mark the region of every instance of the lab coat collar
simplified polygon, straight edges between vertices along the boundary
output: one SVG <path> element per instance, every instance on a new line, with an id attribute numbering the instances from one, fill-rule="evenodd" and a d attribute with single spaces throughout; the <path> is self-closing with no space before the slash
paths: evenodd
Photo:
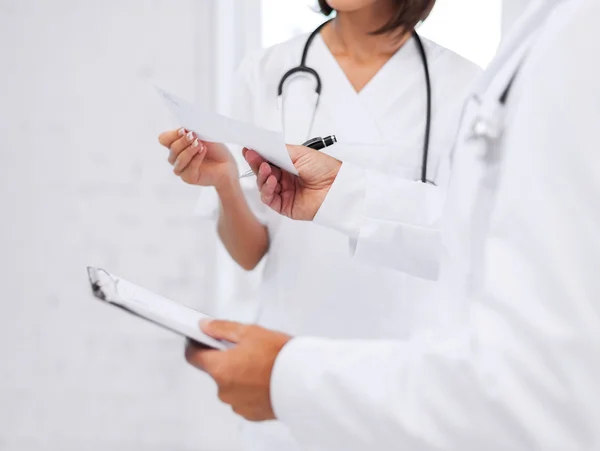
<path id="1" fill-rule="evenodd" d="M 378 119 L 386 116 L 393 105 L 406 95 L 407 90 L 413 91 L 410 95 L 422 96 L 425 105 L 427 90 L 422 60 L 415 39 L 411 36 L 385 64 L 365 87 L 357 94 L 365 108 L 367 108 L 371 116 Z M 410 79 L 410 83 L 399 83 L 399 80 L 406 77 Z M 432 56 L 428 54 L 428 64 L 432 65 Z M 400 86 L 404 86 L 403 91 L 398 90 Z"/>
<path id="2" fill-rule="evenodd" d="M 327 114 L 335 125 L 336 129 L 333 133 L 337 135 L 339 139 L 349 142 L 362 142 L 365 136 L 382 138 L 382 134 L 376 123 L 376 119 L 367 108 L 360 97 L 354 89 L 341 68 L 319 34 L 315 39 L 308 54 L 307 65 L 316 67 L 322 80 L 323 89 L 319 105 L 320 114 Z"/>
<path id="3" fill-rule="evenodd" d="M 501 132 L 499 113 L 503 109 L 500 100 L 506 90 L 518 72 L 530 47 L 545 21 L 555 7 L 558 2 L 567 0 L 533 0 L 508 35 L 502 42 L 495 57 L 490 63 L 486 71 L 474 82 L 469 96 L 464 104 L 461 119 L 461 126 L 457 132 L 454 145 L 450 155 L 450 161 L 455 165 L 457 144 L 464 138 L 478 138 L 482 137 L 497 138 Z M 452 179 L 457 175 L 453 172 Z"/>

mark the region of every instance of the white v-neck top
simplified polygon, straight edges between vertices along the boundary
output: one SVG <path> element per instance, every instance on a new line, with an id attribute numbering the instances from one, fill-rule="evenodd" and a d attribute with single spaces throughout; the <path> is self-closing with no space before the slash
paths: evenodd
<path id="1" fill-rule="evenodd" d="M 254 178 L 244 180 L 253 209 L 269 228 L 271 242 L 258 295 L 260 304 L 259 324 L 293 334 L 328 336 L 338 338 L 405 338 L 413 331 L 428 325 L 429 300 L 437 295 L 434 284 L 393 270 L 365 265 L 353 259 L 346 236 L 313 223 L 292 221 L 276 214 L 260 203 Z M 318 72 L 322 81 L 322 92 L 312 130 L 308 131 L 314 104 L 314 79 L 302 75 L 294 76 L 284 88 L 285 134 L 287 142 L 300 143 L 310 137 L 336 134 L 339 143 L 322 150 L 341 160 L 400 176 L 410 180 L 418 180 L 421 169 L 426 112 L 426 87 L 421 57 L 413 37 L 404 45 L 360 92 L 356 92 L 321 37 L 317 35 L 308 53 L 307 64 Z M 306 35 L 248 57 L 241 66 L 235 113 L 237 117 L 267 128 L 281 130 L 282 122 L 277 105 L 277 87 L 283 74 L 299 62 Z M 433 115 L 428 175 L 433 180 L 443 176 L 438 173 L 438 163 L 451 146 L 462 95 L 479 70 L 475 64 L 423 38 L 431 74 Z"/>
<path id="2" fill-rule="evenodd" d="M 312 129 L 308 129 L 313 114 L 315 80 L 303 75 L 295 76 L 286 83 L 284 91 L 285 121 L 281 119 L 277 105 L 277 87 L 281 78 L 289 69 L 298 65 L 307 34 L 247 57 L 240 67 L 239 78 L 234 91 L 236 117 L 266 128 L 284 131 L 287 143 L 300 143 L 312 137 L 336 134 L 339 143 L 322 151 L 337 158 L 366 168 L 394 174 L 408 180 L 418 180 L 420 176 L 426 115 L 426 86 L 422 61 L 413 37 L 396 53 L 360 92 L 356 92 L 320 36 L 316 37 L 308 53 L 307 64 L 319 73 L 322 81 L 322 93 Z M 259 306 L 257 321 L 260 325 L 292 334 L 338 338 L 376 338 L 405 339 L 412 333 L 435 326 L 431 308 L 438 295 L 435 284 L 392 269 L 369 266 L 353 259 L 347 236 L 310 222 L 295 222 L 276 214 L 260 203 L 254 177 L 243 181 L 250 204 L 259 219 L 268 226 L 271 242 L 257 294 Z M 463 95 L 471 81 L 480 71 L 476 65 L 428 40 L 422 38 L 428 57 L 433 95 L 433 112 L 428 179 L 446 178 L 438 163 L 450 149 Z M 278 423 L 248 424 L 244 425 L 245 449 L 282 451 L 296 449 L 296 443 Z M 399 204 L 407 203 L 407 211 L 435 210 L 434 215 L 441 214 L 441 205 L 420 205 L 420 198 L 407 195 L 407 199 L 398 199 Z M 412 189 L 443 190 L 434 186 L 421 184 Z M 242 162 L 242 172 L 248 166 Z M 240 279 L 247 276 L 239 271 Z"/>

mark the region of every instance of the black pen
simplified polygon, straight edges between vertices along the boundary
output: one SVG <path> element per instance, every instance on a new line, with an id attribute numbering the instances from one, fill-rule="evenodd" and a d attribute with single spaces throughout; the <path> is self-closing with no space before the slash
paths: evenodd
<path id="1" fill-rule="evenodd" d="M 336 143 L 337 139 L 335 135 L 331 135 L 324 138 L 320 137 L 316 137 L 309 140 L 303 143 L 302 146 L 311 148 L 316 150 L 320 150 L 324 148 L 328 147 Z M 240 176 L 240 178 L 244 178 L 255 174 L 252 170 L 250 170 Z"/>
<path id="2" fill-rule="evenodd" d="M 335 135 L 331 135 L 324 138 L 318 137 L 309 140 L 302 144 L 303 146 L 313 148 L 311 149 L 319 150 L 332 145 L 336 143 L 337 139 Z"/>

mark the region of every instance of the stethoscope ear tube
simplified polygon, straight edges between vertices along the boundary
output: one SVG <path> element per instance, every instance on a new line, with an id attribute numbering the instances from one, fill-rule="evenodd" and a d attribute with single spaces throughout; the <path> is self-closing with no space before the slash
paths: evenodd
<path id="1" fill-rule="evenodd" d="M 427 96 L 427 105 L 426 120 L 422 161 L 421 174 L 421 183 L 427 183 L 428 156 L 430 143 L 432 107 L 432 100 L 431 83 L 428 62 L 424 46 L 418 34 L 414 30 L 413 36 L 417 45 L 422 60 L 426 84 Z"/>
<path id="2" fill-rule="evenodd" d="M 320 77 L 317 72 L 313 69 L 309 67 L 303 66 L 298 66 L 287 71 L 281 79 L 278 88 L 278 98 L 281 98 L 283 94 L 283 88 L 284 84 L 288 78 L 295 74 L 300 73 L 305 73 L 309 74 L 315 78 L 316 84 L 315 88 L 315 92 L 320 96 L 322 87 L 322 83 Z"/>
<path id="3" fill-rule="evenodd" d="M 315 90 L 317 97 L 311 123 L 311 130 L 316 114 L 316 110 L 318 106 L 322 89 L 322 84 L 320 76 L 316 70 L 306 65 L 307 54 L 314 38 L 331 19 L 318 26 L 308 37 L 303 49 L 300 65 L 288 70 L 282 77 L 278 85 L 277 91 L 278 103 L 281 113 L 283 122 L 284 111 L 283 108 L 283 91 L 285 82 L 293 75 L 299 73 L 305 73 L 315 78 L 316 84 Z M 431 131 L 432 113 L 432 92 L 430 75 L 428 61 L 424 46 L 417 32 L 413 30 L 412 34 L 417 46 L 422 60 L 425 77 L 426 85 L 427 102 L 426 107 L 426 118 L 422 162 L 420 182 L 429 183 L 427 179 L 428 167 L 428 161 Z"/>
<path id="4" fill-rule="evenodd" d="M 309 36 L 304 46 L 300 64 L 297 66 L 287 71 L 282 77 L 278 86 L 277 94 L 279 98 L 283 95 L 283 87 L 288 78 L 297 73 L 307 73 L 314 77 L 316 82 L 316 92 L 320 97 L 322 84 L 321 79 L 317 71 L 307 66 L 306 63 L 307 55 L 313 40 L 319 33 L 323 27 L 333 19 L 326 21 L 317 27 Z"/>

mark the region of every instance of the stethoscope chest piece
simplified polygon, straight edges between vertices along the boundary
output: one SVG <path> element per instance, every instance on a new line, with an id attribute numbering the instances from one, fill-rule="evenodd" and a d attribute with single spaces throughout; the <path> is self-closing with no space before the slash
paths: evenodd
<path id="1" fill-rule="evenodd" d="M 469 138 L 473 139 L 477 139 L 496 140 L 500 138 L 501 134 L 501 129 L 497 121 L 489 118 L 479 116 L 474 119 Z"/>

